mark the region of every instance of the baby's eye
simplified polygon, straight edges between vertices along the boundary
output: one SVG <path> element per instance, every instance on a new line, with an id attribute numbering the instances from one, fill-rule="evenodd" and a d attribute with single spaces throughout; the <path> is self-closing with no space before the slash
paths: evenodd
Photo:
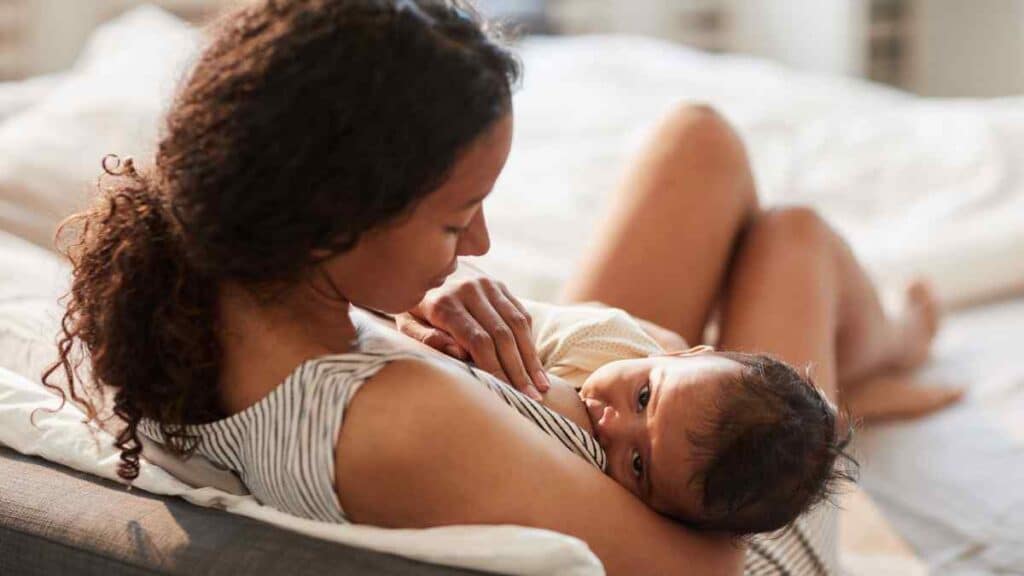
<path id="1" fill-rule="evenodd" d="M 632 471 L 637 478 L 641 478 L 643 473 L 643 463 L 639 452 L 635 451 L 634 450 L 632 458 Z"/>
<path id="2" fill-rule="evenodd" d="M 641 388 L 638 394 L 638 411 L 641 411 L 646 408 L 650 398 L 650 391 L 649 384 L 644 384 Z"/>

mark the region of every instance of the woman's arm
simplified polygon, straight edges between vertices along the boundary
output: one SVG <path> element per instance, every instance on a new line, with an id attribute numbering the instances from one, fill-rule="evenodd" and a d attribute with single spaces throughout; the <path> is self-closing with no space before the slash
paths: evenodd
<path id="1" fill-rule="evenodd" d="M 477 382 L 456 368 L 422 361 L 398 361 L 384 369 L 362 388 L 351 404 L 337 444 L 336 484 L 341 504 L 353 521 L 389 527 L 422 527 L 458 524 L 514 524 L 550 529 L 578 537 L 587 543 L 600 559 L 609 574 L 738 574 L 742 571 L 743 549 L 724 537 L 693 532 L 653 512 L 609 478 L 566 450 L 495 398 Z"/>

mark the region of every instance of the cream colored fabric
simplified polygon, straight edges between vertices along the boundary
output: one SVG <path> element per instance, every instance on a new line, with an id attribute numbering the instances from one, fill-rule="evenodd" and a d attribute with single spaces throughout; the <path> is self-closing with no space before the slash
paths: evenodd
<path id="1" fill-rule="evenodd" d="M 662 348 L 647 334 L 633 317 L 623 310 L 596 304 L 561 306 L 526 300 L 521 300 L 532 318 L 532 333 L 541 363 L 548 372 L 569 382 L 574 388 L 579 389 L 588 375 L 604 364 L 617 360 L 645 357 L 663 352 Z"/>

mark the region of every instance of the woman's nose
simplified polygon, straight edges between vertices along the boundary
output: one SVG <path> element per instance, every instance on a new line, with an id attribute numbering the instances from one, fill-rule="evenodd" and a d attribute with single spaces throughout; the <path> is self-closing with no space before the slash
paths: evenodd
<path id="1" fill-rule="evenodd" d="M 457 248 L 457 255 L 464 256 L 481 256 L 485 254 L 489 251 L 490 245 L 489 233 L 483 211 L 482 206 L 477 212 L 466 231 L 461 235 Z"/>

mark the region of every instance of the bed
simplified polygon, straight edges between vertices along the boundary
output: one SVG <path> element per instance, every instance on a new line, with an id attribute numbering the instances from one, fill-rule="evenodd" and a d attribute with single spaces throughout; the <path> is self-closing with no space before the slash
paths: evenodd
<path id="1" fill-rule="evenodd" d="M 914 274 L 928 274 L 951 313 L 924 376 L 970 386 L 964 403 L 927 419 L 872 428 L 858 435 L 856 452 L 863 464 L 862 483 L 884 515 L 933 572 L 945 574 L 1024 574 L 1024 363 L 1017 361 L 1024 323 L 1024 98 L 977 101 L 924 99 L 855 80 L 802 74 L 767 62 L 735 56 L 712 56 L 654 40 L 625 37 L 534 38 L 520 42 L 526 73 L 515 99 L 516 133 L 510 160 L 487 206 L 494 248 L 477 263 L 527 298 L 553 299 L 573 266 L 626 163 L 658 119 L 681 101 L 710 102 L 735 124 L 748 145 L 761 196 L 766 204 L 805 203 L 815 206 L 844 233 L 882 287 L 895 288 Z M 64 270 L 28 255 L 49 248 L 53 225 L 87 200 L 103 154 L 114 152 L 146 159 L 156 141 L 160 113 L 202 41 L 200 33 L 158 9 L 143 7 L 97 30 L 75 68 L 59 75 L 0 86 L 0 230 L 11 244 L 23 243 L 0 272 L 0 365 L 35 378 L 49 351 L 27 341 L 44 326 L 18 320 L 28 298 L 49 298 L 61 292 Z M 106 561 L 67 546 L 85 525 L 49 532 L 19 514 L 8 493 L 0 498 L 0 550 L 30 533 L 79 562 Z M 217 572 L 217 565 L 148 557 L 133 535 L 115 534 L 112 554 L 142 573 L 160 568 L 174 573 Z M 346 565 L 346 551 L 319 552 L 337 563 L 272 565 L 360 569 L 400 574 L 433 568 L 389 556 L 366 555 Z M 3 449 L 0 471 L 19 475 L 21 493 L 30 498 L 33 478 L 53 477 L 61 467 Z M 56 482 L 55 498 L 68 491 L 118 503 L 113 486 L 70 474 Z M 274 538 L 246 528 L 232 532 L 234 538 Z M 902 573 L 884 561 L 868 573 Z M 187 519 L 190 504 L 165 503 Z M 28 278 L 49 288 L 25 293 Z M 261 547 L 268 564 L 276 555 Z"/>

